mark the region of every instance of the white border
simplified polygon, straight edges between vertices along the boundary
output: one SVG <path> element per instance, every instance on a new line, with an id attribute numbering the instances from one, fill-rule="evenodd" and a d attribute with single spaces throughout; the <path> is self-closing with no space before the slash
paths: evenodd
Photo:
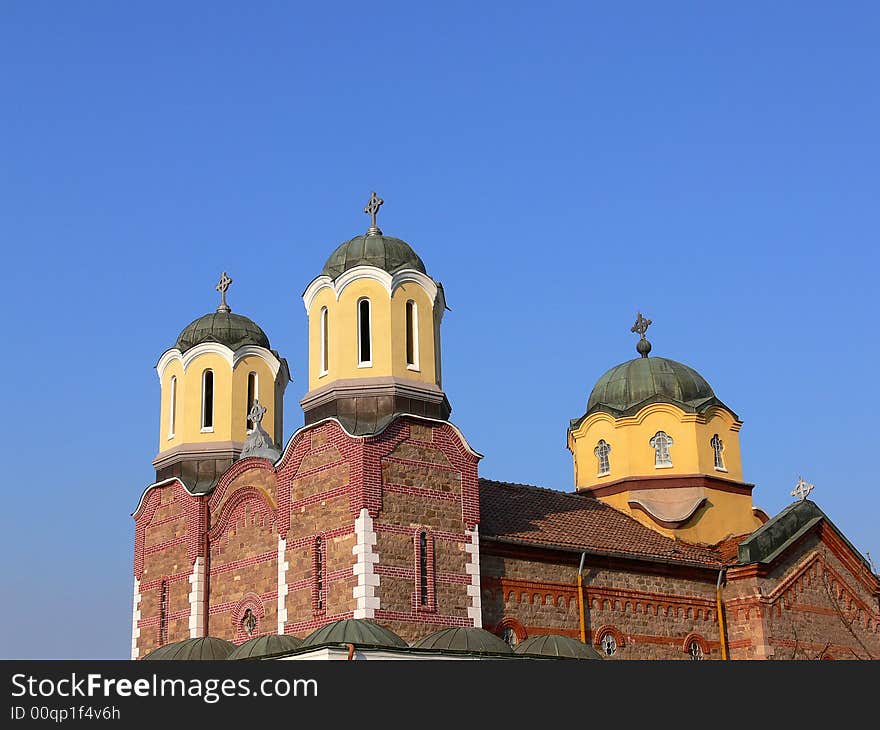
<path id="1" fill-rule="evenodd" d="M 442 307 L 445 308 L 445 301 L 442 291 L 430 277 L 414 269 L 404 269 L 391 274 L 377 267 L 364 265 L 351 268 L 339 275 L 335 280 L 326 275 L 320 275 L 311 282 L 303 293 L 303 301 L 307 312 L 310 311 L 312 303 L 319 292 L 325 288 L 333 289 L 337 302 L 346 287 L 357 280 L 366 279 L 373 280 L 382 285 L 391 296 L 396 289 L 405 283 L 410 282 L 420 285 L 429 296 L 433 306 L 440 294 Z"/>

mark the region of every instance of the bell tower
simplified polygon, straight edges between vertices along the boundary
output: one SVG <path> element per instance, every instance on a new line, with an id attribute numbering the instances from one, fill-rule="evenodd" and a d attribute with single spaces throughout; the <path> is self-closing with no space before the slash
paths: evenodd
<path id="1" fill-rule="evenodd" d="M 375 433 L 400 412 L 446 420 L 452 410 L 442 389 L 440 327 L 446 304 L 442 285 L 427 274 L 424 263 L 407 242 L 383 234 L 377 224 L 377 214 L 384 201 L 374 192 L 364 210 L 372 219 L 367 232 L 341 244 L 328 259 L 322 271 L 306 289 L 302 297 L 309 318 L 309 390 L 301 402 L 307 425 L 328 417 L 337 417 L 351 434 Z"/>
<path id="2" fill-rule="evenodd" d="M 179 475 L 195 491 L 207 490 L 241 453 L 248 436 L 258 429 L 277 444 L 283 436 L 283 394 L 290 377 L 287 361 L 271 348 L 267 335 L 255 322 L 232 311 L 225 298 L 232 280 L 224 271 L 216 287 L 221 296 L 217 310 L 198 318 L 185 327 L 172 347 L 163 353 L 156 367 L 161 389 L 159 451 L 153 462 L 158 480 Z M 255 403 L 263 405 L 260 414 L 261 425 L 251 416 Z"/>

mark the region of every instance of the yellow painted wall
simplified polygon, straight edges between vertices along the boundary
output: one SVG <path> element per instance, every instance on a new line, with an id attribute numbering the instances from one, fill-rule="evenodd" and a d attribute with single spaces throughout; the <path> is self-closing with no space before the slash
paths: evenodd
<path id="1" fill-rule="evenodd" d="M 309 313 L 309 389 L 314 390 L 334 380 L 394 376 L 422 382 L 435 383 L 437 379 L 435 369 L 435 317 L 429 296 L 421 286 L 411 281 L 399 286 L 390 298 L 384 286 L 371 278 L 356 279 L 345 288 L 337 302 L 335 292 L 329 287 L 322 288 L 312 301 Z M 369 367 L 358 367 L 358 302 L 365 297 L 371 301 L 372 363 Z M 406 301 L 412 299 L 418 307 L 418 370 L 408 368 L 406 363 L 405 314 Z M 329 317 L 328 368 L 326 374 L 321 375 L 321 311 L 326 306 Z"/>
<path id="2" fill-rule="evenodd" d="M 577 429 L 569 433 L 569 449 L 573 452 L 575 471 L 575 484 L 577 488 L 589 488 L 624 478 L 649 475 L 706 474 L 739 481 L 743 480 L 739 440 L 740 425 L 726 409 L 714 408 L 703 414 L 687 413 L 670 404 L 659 403 L 647 406 L 634 416 L 616 419 L 607 413 L 595 413 L 583 421 Z M 655 467 L 655 453 L 649 442 L 657 432 L 663 430 L 674 440 L 670 450 L 672 467 Z M 593 451 L 601 438 L 612 447 L 609 455 L 611 471 L 608 475 L 598 476 L 598 460 Z M 726 471 L 716 470 L 714 466 L 714 454 L 710 441 L 717 432 L 724 445 L 723 458 Z"/>
<path id="3" fill-rule="evenodd" d="M 244 442 L 246 438 L 247 380 L 249 372 L 256 372 L 258 379 L 258 397 L 267 410 L 262 422 L 264 429 L 275 439 L 276 412 L 281 415 L 283 390 L 279 387 L 268 363 L 257 355 L 246 356 L 237 362 L 233 371 L 227 359 L 216 353 L 201 353 L 189 363 L 185 373 L 180 360 L 172 360 L 161 375 L 161 392 L 159 453 L 183 444 L 196 444 L 227 441 Z M 207 368 L 214 371 L 214 422 L 212 431 L 201 431 L 202 403 L 202 374 Z M 173 438 L 168 439 L 171 387 L 171 379 L 177 377 L 175 432 Z M 283 377 L 280 369 L 277 377 Z"/>

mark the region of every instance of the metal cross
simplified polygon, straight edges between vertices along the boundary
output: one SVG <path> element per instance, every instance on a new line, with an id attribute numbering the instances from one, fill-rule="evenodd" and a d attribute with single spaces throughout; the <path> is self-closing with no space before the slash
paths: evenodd
<path id="1" fill-rule="evenodd" d="M 799 475 L 797 484 L 791 494 L 791 496 L 797 497 L 803 502 L 815 487 L 815 485 L 807 482 Z"/>
<path id="2" fill-rule="evenodd" d="M 652 320 L 645 318 L 640 311 L 634 324 L 631 330 L 631 332 L 640 334 L 640 339 L 644 340 L 647 329 L 652 324 Z"/>
<path id="3" fill-rule="evenodd" d="M 253 423 L 255 428 L 259 424 L 260 424 L 263 417 L 267 410 L 267 408 L 261 405 L 257 399 L 255 399 L 247 418 Z"/>
<path id="4" fill-rule="evenodd" d="M 375 235 L 382 233 L 377 226 L 377 214 L 380 207 L 384 204 L 384 200 L 377 196 L 376 192 L 372 192 L 371 197 L 367 205 L 364 209 L 364 212 L 371 215 L 371 226 L 367 233 Z"/>
<path id="5" fill-rule="evenodd" d="M 230 285 L 233 281 L 224 270 L 215 289 L 221 293 L 221 302 L 217 310 L 219 312 L 230 312 L 231 308 L 226 304 L 226 293 Z"/>

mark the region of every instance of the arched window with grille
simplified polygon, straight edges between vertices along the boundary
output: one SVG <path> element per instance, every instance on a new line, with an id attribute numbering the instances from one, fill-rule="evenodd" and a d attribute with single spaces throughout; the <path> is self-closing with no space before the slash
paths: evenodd
<path id="1" fill-rule="evenodd" d="M 419 558 L 420 570 L 419 601 L 421 606 L 428 606 L 428 558 L 427 533 L 423 531 L 419 535 Z"/>
<path id="2" fill-rule="evenodd" d="M 325 565 L 324 546 L 322 538 L 320 536 L 315 539 L 314 574 L 315 606 L 317 612 L 323 612 L 325 608 Z"/>
<path id="3" fill-rule="evenodd" d="M 714 469 L 721 471 L 726 471 L 723 456 L 723 450 L 724 448 L 723 443 L 718 434 L 716 432 L 713 436 L 710 442 L 714 456 Z"/>
<path id="4" fill-rule="evenodd" d="M 663 431 L 658 431 L 650 441 L 650 446 L 655 450 L 655 468 L 672 467 L 670 448 L 674 442 L 672 438 Z"/>
<path id="5" fill-rule="evenodd" d="M 610 464 L 609 455 L 611 451 L 611 446 L 604 440 L 600 440 L 594 450 L 594 453 L 598 461 L 598 476 L 606 475 L 610 473 Z"/>

